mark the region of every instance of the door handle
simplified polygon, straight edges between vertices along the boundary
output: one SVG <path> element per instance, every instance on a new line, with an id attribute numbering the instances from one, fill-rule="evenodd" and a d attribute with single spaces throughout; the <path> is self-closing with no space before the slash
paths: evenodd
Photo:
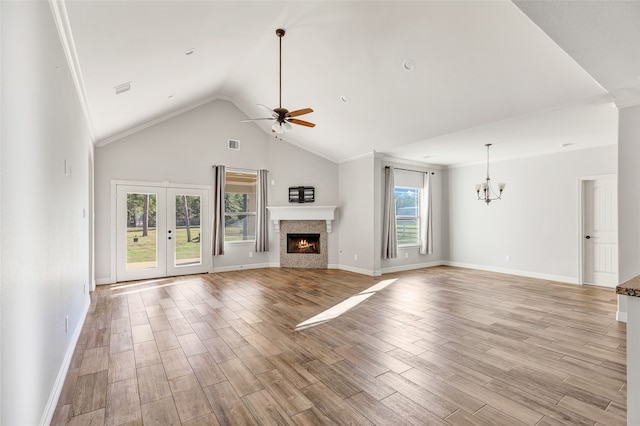
<path id="1" fill-rule="evenodd" d="M 173 238 L 170 236 L 167 238 L 170 240 Z"/>
<path id="2" fill-rule="evenodd" d="M 588 235 L 584 238 L 588 239 L 591 239 L 591 236 Z"/>

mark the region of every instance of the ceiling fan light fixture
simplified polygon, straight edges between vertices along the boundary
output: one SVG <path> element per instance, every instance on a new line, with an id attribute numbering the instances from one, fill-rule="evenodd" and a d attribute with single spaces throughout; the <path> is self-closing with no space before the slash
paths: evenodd
<path id="1" fill-rule="evenodd" d="M 292 130 L 293 127 L 291 123 L 307 127 L 315 127 L 315 124 L 307 121 L 293 118 L 313 112 L 313 109 L 307 108 L 299 109 L 292 111 L 282 107 L 282 39 L 286 33 L 284 29 L 278 28 L 280 29 L 276 29 L 276 34 L 279 39 L 279 102 L 277 108 L 272 109 L 261 104 L 257 105 L 270 112 L 271 117 L 257 118 L 253 119 L 241 120 L 243 122 L 267 120 L 273 120 L 271 128 L 276 134 L 281 134 Z"/>

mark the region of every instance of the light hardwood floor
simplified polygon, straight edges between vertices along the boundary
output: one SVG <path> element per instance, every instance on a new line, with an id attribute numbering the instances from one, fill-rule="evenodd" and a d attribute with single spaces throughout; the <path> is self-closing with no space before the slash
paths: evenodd
<path id="1" fill-rule="evenodd" d="M 53 424 L 162 425 L 285 425 L 353 424 L 372 425 L 624 425 L 626 416 L 626 325 L 615 321 L 616 299 L 615 290 L 566 284 L 449 267 L 437 267 L 374 278 L 335 270 L 266 269 L 180 277 L 99 287 L 91 296 L 91 306 L 60 397 Z M 295 331 L 295 325 L 383 280 L 398 279 L 340 317 L 315 327 Z"/>

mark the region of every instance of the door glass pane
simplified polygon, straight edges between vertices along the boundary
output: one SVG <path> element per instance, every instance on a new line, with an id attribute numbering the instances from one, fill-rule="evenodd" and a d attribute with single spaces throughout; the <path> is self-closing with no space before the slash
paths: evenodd
<path id="1" fill-rule="evenodd" d="M 201 197 L 196 195 L 176 195 L 175 200 L 175 209 L 176 213 L 175 222 L 176 226 L 175 243 L 175 266 L 181 266 L 201 264 Z"/>
<path id="2" fill-rule="evenodd" d="M 151 193 L 127 193 L 127 270 L 133 270 L 153 268 L 157 268 L 157 254 L 156 215 L 156 210 L 157 194 Z"/>

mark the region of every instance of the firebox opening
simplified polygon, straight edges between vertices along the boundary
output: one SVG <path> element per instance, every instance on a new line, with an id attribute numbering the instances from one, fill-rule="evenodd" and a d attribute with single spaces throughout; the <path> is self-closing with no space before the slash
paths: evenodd
<path id="1" fill-rule="evenodd" d="M 320 254 L 320 234 L 287 234 L 287 253 L 303 253 Z"/>

